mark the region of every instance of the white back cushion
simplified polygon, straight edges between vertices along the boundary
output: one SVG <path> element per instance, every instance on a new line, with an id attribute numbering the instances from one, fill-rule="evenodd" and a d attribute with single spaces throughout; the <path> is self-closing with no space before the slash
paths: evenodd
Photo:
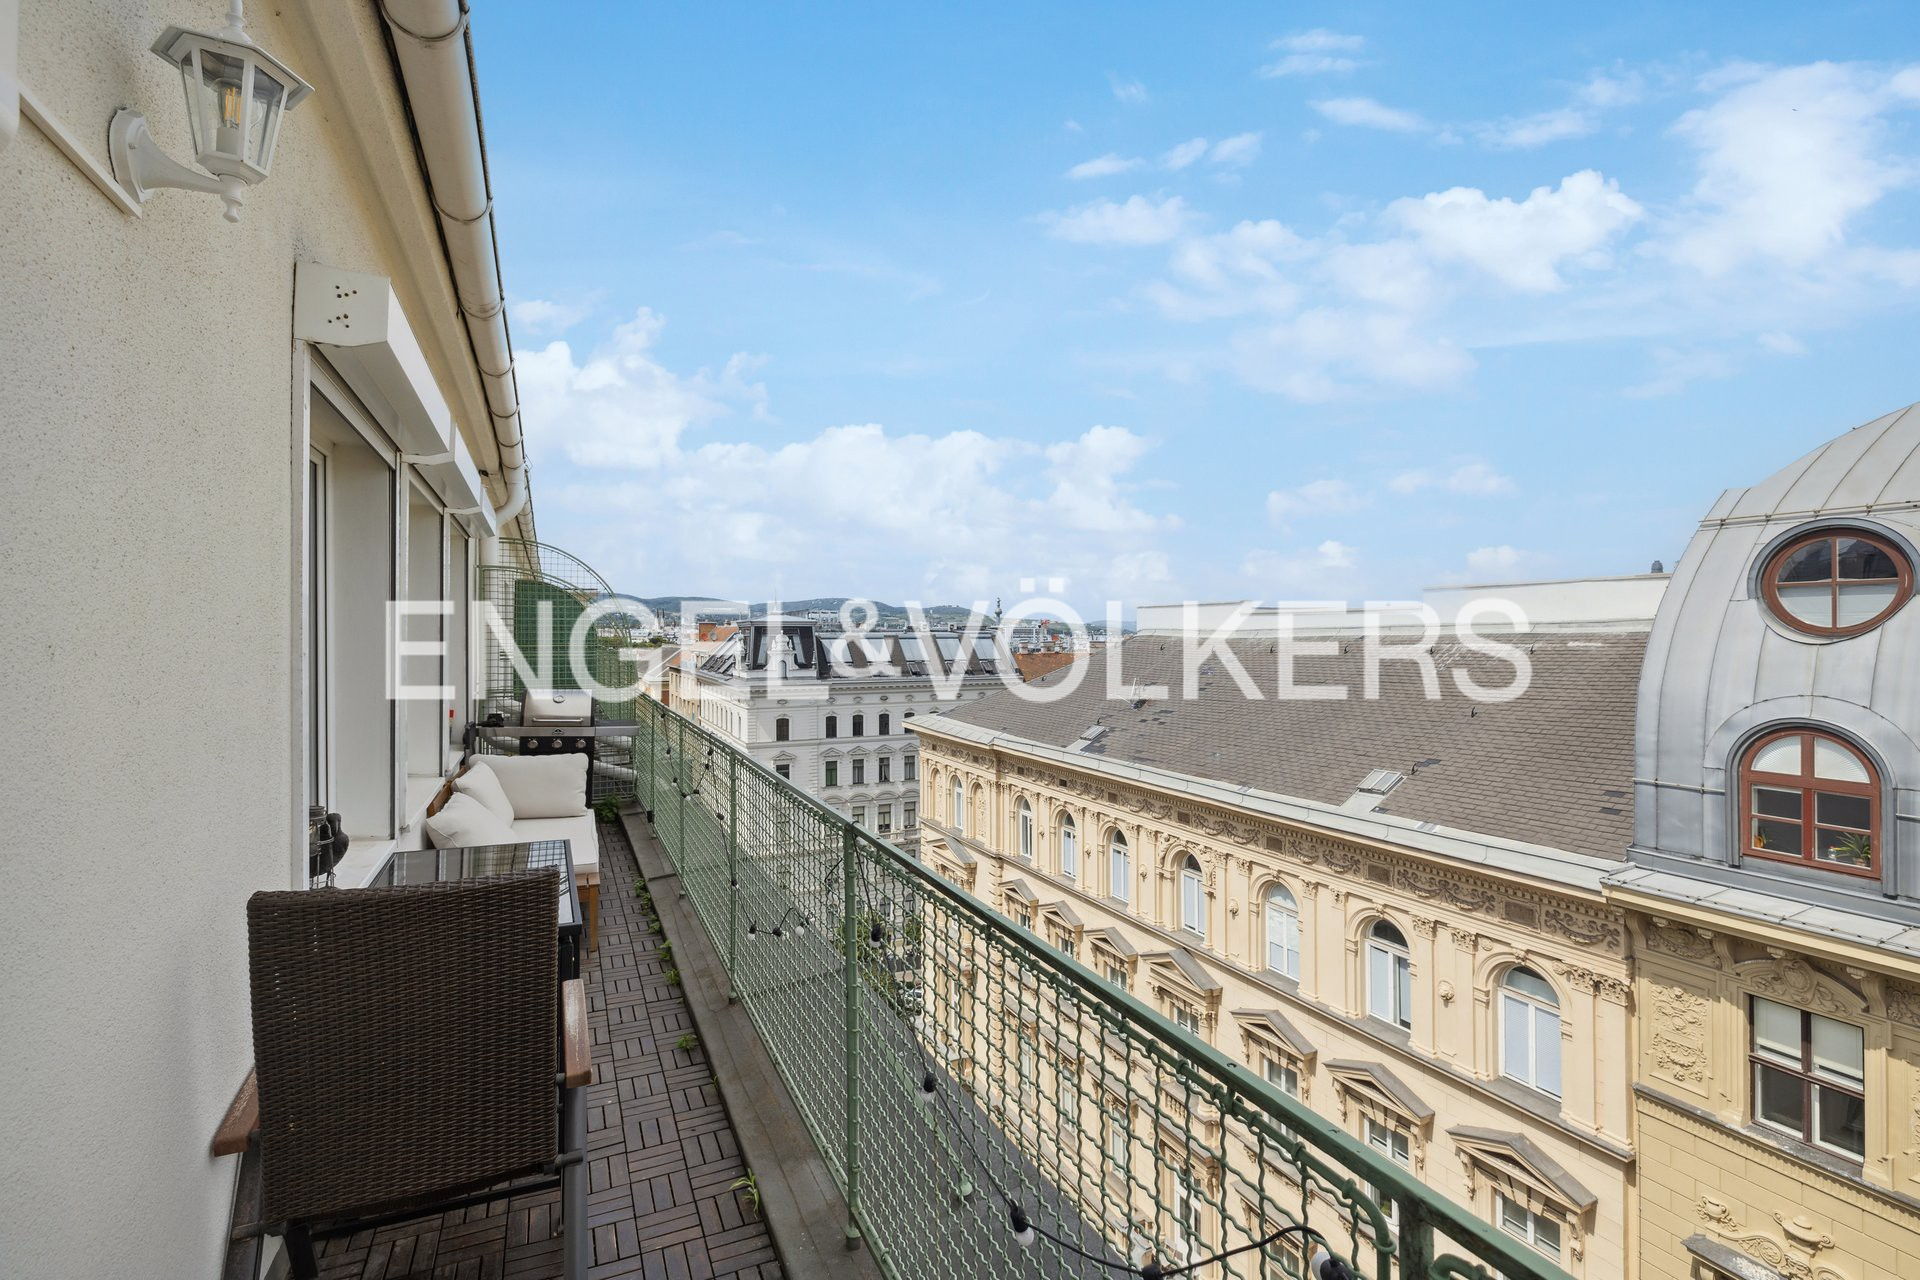
<path id="1" fill-rule="evenodd" d="M 476 762 L 476 767 L 486 767 L 494 772 L 517 819 L 569 817 L 587 813 L 586 792 L 589 760 L 585 754 L 570 753 L 547 756 L 482 756 Z"/>
<path id="2" fill-rule="evenodd" d="M 517 815 L 496 774 L 492 770 L 484 768 L 469 768 L 453 781 L 455 792 L 468 795 L 505 822 L 512 823 Z"/>
<path id="3" fill-rule="evenodd" d="M 425 819 L 426 830 L 434 848 L 453 848 L 518 843 L 519 839 L 511 826 L 469 795 L 456 791 L 438 813 Z"/>

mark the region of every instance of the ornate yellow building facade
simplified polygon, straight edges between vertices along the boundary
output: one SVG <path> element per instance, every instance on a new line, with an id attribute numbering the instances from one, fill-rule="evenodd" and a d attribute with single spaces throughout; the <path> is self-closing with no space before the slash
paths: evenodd
<path id="1" fill-rule="evenodd" d="M 1021 738 L 980 725 L 995 716 L 992 701 L 918 726 L 923 750 L 923 858 L 940 873 L 1274 1083 L 1578 1276 L 1618 1277 L 1632 1270 L 1632 1088 L 1629 942 L 1624 913 L 1603 900 L 1604 859 L 1391 819 L 1377 812 L 1313 806 Z M 1244 1208 L 1226 1188 L 1250 1182 L 1225 1169 L 1223 1187 L 1201 1186 L 1193 1227 L 1208 1248 L 1226 1242 L 1221 1216 Z M 1638 636 L 1556 638 L 1568 676 L 1599 646 L 1606 666 L 1638 660 Z M 1560 709 L 1586 695 L 1581 681 L 1568 679 Z M 1125 646 L 1132 661 L 1155 642 L 1145 636 Z"/>
<path id="2" fill-rule="evenodd" d="M 1273 667 L 1276 643 L 1248 634 L 1193 658 L 1191 638 L 1149 628 L 1080 665 L 1080 685 L 1042 703 L 1005 694 L 922 723 L 924 855 L 940 872 L 1578 1276 L 1664 1280 L 1915 1280 L 1920 1277 L 1920 605 L 1920 405 L 1858 427 L 1715 507 L 1642 616 L 1608 615 L 1629 579 L 1539 585 L 1532 598 L 1565 612 L 1524 639 L 1532 685 L 1508 702 L 1436 696 L 1448 674 L 1462 692 L 1494 683 L 1469 654 L 1437 649 L 1438 671 L 1384 676 L 1350 634 L 1318 635 L 1312 657 Z"/>

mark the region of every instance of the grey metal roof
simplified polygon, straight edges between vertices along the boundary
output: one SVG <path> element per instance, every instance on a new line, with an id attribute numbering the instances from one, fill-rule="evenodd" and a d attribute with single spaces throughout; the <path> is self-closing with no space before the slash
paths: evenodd
<path id="1" fill-rule="evenodd" d="M 1892 501 L 1909 501 L 1920 488 L 1920 405 L 1909 405 L 1835 437 L 1759 483 L 1745 489 L 1728 491 L 1709 518 L 1771 517 L 1784 513 L 1807 513 L 1864 507 Z"/>
<path id="2" fill-rule="evenodd" d="M 1920 959 L 1920 929 L 1904 919 L 1890 920 L 1851 910 L 1842 910 L 1819 902 L 1764 892 L 1762 882 L 1728 884 L 1670 871 L 1633 866 L 1609 875 L 1606 884 L 1681 902 L 1691 902 L 1749 919 L 1769 922 L 1876 949 L 1909 959 Z"/>
<path id="3" fill-rule="evenodd" d="M 1396 659 L 1380 663 L 1379 697 L 1366 700 L 1359 638 L 1345 640 L 1343 653 L 1294 659 L 1293 685 L 1346 685 L 1350 696 L 1339 700 L 1276 698 L 1282 682 L 1271 640 L 1246 639 L 1227 643 L 1263 697 L 1250 699 L 1216 660 L 1201 667 L 1195 699 L 1183 698 L 1181 641 L 1170 635 L 1137 635 L 1027 687 L 1044 689 L 1079 678 L 1076 689 L 1053 703 L 1031 702 L 1005 689 L 929 720 L 969 725 L 1091 757 L 1123 761 L 1326 805 L 1345 804 L 1375 769 L 1407 774 L 1371 811 L 1478 834 L 1611 859 L 1623 858 L 1632 833 L 1631 797 L 1635 696 L 1647 637 L 1641 631 L 1546 632 L 1515 639 L 1531 649 L 1532 678 L 1527 692 L 1506 704 L 1477 703 L 1462 694 L 1451 678 L 1456 670 L 1490 688 L 1510 684 L 1513 668 L 1501 660 L 1467 651 L 1445 650 L 1439 660 L 1441 697 L 1428 701 L 1417 665 Z M 1165 684 L 1170 696 L 1151 700 L 1106 697 L 1109 668 L 1116 661 L 1115 687 Z"/>

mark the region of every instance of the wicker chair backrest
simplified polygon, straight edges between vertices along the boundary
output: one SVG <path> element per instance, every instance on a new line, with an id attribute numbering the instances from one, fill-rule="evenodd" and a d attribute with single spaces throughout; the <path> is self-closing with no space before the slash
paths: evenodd
<path id="1" fill-rule="evenodd" d="M 249 955 L 265 1221 L 273 1223 L 365 1216 L 478 1189 L 550 1163 L 557 1155 L 557 871 L 549 870 L 407 887 L 255 893 L 248 902 Z"/>

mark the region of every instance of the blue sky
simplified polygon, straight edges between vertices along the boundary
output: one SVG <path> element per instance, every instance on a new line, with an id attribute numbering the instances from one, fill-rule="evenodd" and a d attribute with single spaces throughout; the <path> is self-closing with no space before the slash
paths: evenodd
<path id="1" fill-rule="evenodd" d="M 1399 6 L 512 5 L 498 0 L 475 13 L 486 120 L 543 536 L 588 558 L 623 590 L 956 601 L 1019 595 L 1021 578 L 1067 577 L 1069 600 L 1402 598 L 1431 583 L 1632 572 L 1675 558 L 1719 489 L 1752 483 L 1824 439 L 1920 397 L 1914 321 L 1920 283 L 1920 29 L 1905 3 L 1803 5 Z"/>

